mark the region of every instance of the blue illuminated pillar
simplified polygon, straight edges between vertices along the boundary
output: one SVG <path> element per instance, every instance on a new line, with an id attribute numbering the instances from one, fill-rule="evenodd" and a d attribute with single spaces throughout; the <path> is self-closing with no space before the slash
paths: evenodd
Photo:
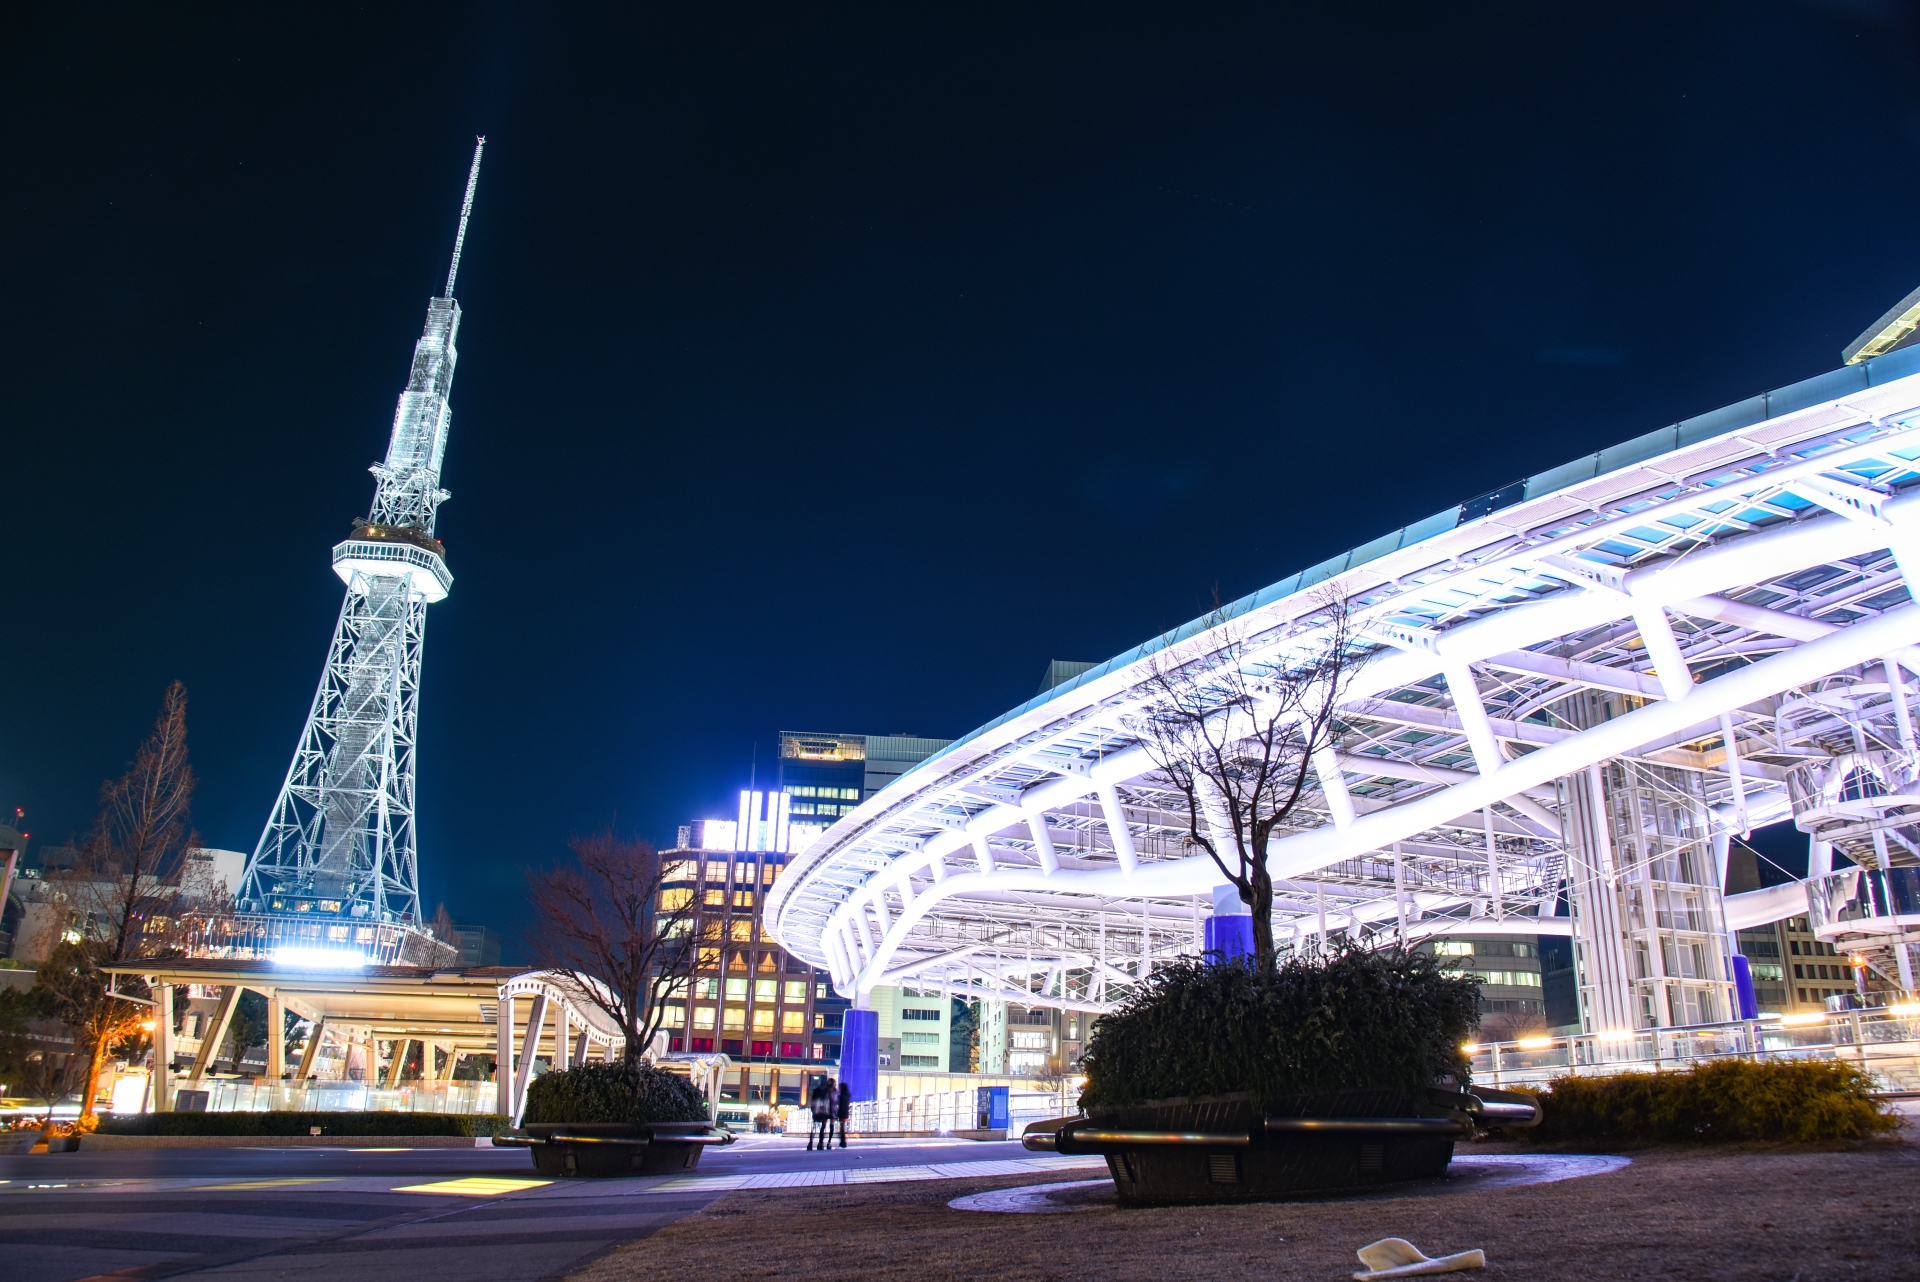
<path id="1" fill-rule="evenodd" d="M 1731 958 L 1732 969 L 1739 1010 L 1738 1019 L 1751 1020 L 1758 1017 L 1758 1009 L 1749 960 L 1746 956 L 1736 953 Z"/>
<path id="2" fill-rule="evenodd" d="M 1216 887 L 1213 893 L 1214 915 L 1204 923 L 1204 950 L 1207 960 L 1223 964 L 1254 953 L 1251 910 L 1239 897 L 1238 889 L 1230 885 Z"/>
<path id="3" fill-rule="evenodd" d="M 845 1012 L 842 1035 L 841 1056 L 839 1062 L 841 1081 L 847 1085 L 853 1102 L 873 1101 L 877 1098 L 878 1076 L 878 1017 L 876 1011 L 855 1008 Z"/>

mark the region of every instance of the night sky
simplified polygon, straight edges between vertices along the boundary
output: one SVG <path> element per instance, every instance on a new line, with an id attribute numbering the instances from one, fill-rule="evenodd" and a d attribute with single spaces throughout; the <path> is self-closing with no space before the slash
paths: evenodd
<path id="1" fill-rule="evenodd" d="M 443 279 L 474 134 L 489 140 L 458 293 L 465 312 L 440 525 L 457 583 L 429 621 L 419 760 L 423 894 L 463 918 L 518 929 L 520 870 L 601 824 L 661 841 L 689 818 L 722 814 L 782 728 L 958 736 L 1033 694 L 1048 659 L 1105 659 L 1204 610 L 1456 501 L 1676 419 L 1836 367 L 1840 348 L 1920 280 L 1920 27 L 1904 5 L 1820 4 L 1505 6 L 1172 6 L 695 4 L 591 10 L 316 6 L 294 19 L 253 6 L 38 5 L 0 20 L 0 421 L 10 536 L 0 648 L 0 805 L 25 807 L 37 842 L 85 829 L 100 781 L 124 768 L 172 678 L 187 683 L 203 841 L 251 850 L 293 751 L 342 595 L 328 552 L 364 511 L 427 301 Z"/>

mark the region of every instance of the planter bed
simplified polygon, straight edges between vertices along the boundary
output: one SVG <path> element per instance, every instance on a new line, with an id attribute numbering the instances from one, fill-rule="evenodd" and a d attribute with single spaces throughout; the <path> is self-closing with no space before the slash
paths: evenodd
<path id="1" fill-rule="evenodd" d="M 494 1146 L 529 1148 L 536 1171 L 544 1175 L 599 1177 L 679 1173 L 696 1169 L 705 1147 L 734 1143 L 733 1135 L 703 1122 L 679 1123 L 536 1123 L 494 1137 Z"/>
<path id="2" fill-rule="evenodd" d="M 1245 1092 L 1198 1099 L 1167 1099 L 1127 1107 L 1091 1109 L 1087 1116 L 1034 1123 L 1021 1140 L 1030 1151 L 1104 1155 L 1121 1201 L 1141 1204 L 1272 1200 L 1441 1175 L 1451 1160 L 1455 1143 L 1483 1125 L 1530 1126 L 1539 1121 L 1539 1109 L 1529 1096 L 1484 1089 L 1466 1093 L 1433 1089 L 1416 1098 L 1392 1089 L 1362 1089 L 1290 1098 L 1264 1113 L 1257 1112 Z"/>

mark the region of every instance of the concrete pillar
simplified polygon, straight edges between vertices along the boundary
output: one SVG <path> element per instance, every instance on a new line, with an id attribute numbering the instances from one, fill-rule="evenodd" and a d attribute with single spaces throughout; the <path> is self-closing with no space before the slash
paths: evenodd
<path id="1" fill-rule="evenodd" d="M 266 1078 L 271 1082 L 278 1082 L 286 1074 L 285 1053 L 285 1009 L 282 1001 L 275 990 L 268 993 Z"/>
<path id="2" fill-rule="evenodd" d="M 496 1010 L 496 1114 L 510 1119 L 513 1114 L 514 1043 L 513 1038 L 515 997 L 502 995 L 498 998 Z"/>
<path id="3" fill-rule="evenodd" d="M 167 1112 L 172 1110 L 171 1066 L 174 1050 L 174 986 L 150 976 L 149 983 L 156 1000 L 153 1042 L 153 1066 L 150 1081 L 150 1097 L 154 1112 Z"/>

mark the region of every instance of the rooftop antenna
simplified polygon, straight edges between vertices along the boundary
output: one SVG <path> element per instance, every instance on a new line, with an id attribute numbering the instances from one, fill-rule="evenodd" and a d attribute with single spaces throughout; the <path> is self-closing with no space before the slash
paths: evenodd
<path id="1" fill-rule="evenodd" d="M 477 179 L 485 143 L 485 136 L 478 136 L 463 202 L 449 274 L 443 297 L 452 298 L 463 245 L 477 184 Z"/>

